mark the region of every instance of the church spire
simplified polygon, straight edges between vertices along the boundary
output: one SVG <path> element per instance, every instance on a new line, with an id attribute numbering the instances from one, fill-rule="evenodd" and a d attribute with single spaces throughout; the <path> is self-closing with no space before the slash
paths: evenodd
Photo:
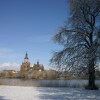
<path id="1" fill-rule="evenodd" d="M 39 65 L 39 60 L 37 60 L 37 65 Z"/>
<path id="2" fill-rule="evenodd" d="M 23 59 L 28 59 L 28 55 L 26 51 L 25 58 Z"/>
<path id="3" fill-rule="evenodd" d="M 26 52 L 24 60 L 25 64 L 27 62 L 29 62 L 28 56 L 27 52 Z"/>

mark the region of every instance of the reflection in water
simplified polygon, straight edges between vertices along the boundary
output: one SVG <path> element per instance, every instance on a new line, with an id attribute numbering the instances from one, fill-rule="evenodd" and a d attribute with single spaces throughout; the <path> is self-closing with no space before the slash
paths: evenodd
<path id="1" fill-rule="evenodd" d="M 4 78 L 6 79 L 0 79 L 0 84 L 2 85 L 6 85 L 21 86 L 27 86 L 42 87 L 83 87 L 87 85 L 88 81 L 86 80 L 37 80 L 33 79 L 29 80 L 21 79 L 10 79 Z M 100 87 L 100 80 L 99 80 L 95 82 L 97 83 L 96 84 Z"/>

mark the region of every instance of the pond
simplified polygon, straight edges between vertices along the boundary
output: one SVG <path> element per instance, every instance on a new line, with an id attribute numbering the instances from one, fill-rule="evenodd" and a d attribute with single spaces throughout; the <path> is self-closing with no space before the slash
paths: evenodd
<path id="1" fill-rule="evenodd" d="M 0 85 L 4 85 L 17 86 L 26 86 L 41 87 L 83 87 L 87 85 L 88 84 L 88 80 L 43 80 L 29 79 L 31 80 L 27 79 L 28 80 L 24 79 L 13 79 L 15 78 L 10 79 L 6 78 L 2 78 L 1 80 L 0 78 Z M 96 80 L 96 84 L 100 89 L 100 80 Z"/>

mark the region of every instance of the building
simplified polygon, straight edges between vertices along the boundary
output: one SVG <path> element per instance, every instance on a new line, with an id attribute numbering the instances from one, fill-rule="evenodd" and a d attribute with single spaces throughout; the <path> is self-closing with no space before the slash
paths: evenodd
<path id="1" fill-rule="evenodd" d="M 22 72 L 29 71 L 30 67 L 30 64 L 27 52 L 26 52 L 24 60 L 22 63 L 20 70 Z"/>
<path id="2" fill-rule="evenodd" d="M 32 69 L 35 70 L 40 71 L 44 71 L 44 67 L 43 64 L 39 64 L 39 61 L 37 61 L 37 64 L 34 64 Z"/>
<path id="3" fill-rule="evenodd" d="M 21 65 L 20 70 L 20 76 L 24 78 L 31 77 L 33 76 L 33 73 L 39 73 L 40 71 L 44 71 L 44 67 L 41 63 L 40 65 L 38 60 L 36 65 L 35 63 L 32 68 L 31 66 L 30 68 L 30 64 L 27 52 L 26 52 L 24 60 Z"/>
<path id="4" fill-rule="evenodd" d="M 10 78 L 12 78 L 16 76 L 17 72 L 14 70 L 3 70 L 2 75 L 1 77 Z"/>

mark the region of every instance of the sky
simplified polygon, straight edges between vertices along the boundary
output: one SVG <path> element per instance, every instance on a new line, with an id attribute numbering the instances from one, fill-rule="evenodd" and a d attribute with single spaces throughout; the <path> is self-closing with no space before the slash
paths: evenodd
<path id="1" fill-rule="evenodd" d="M 60 46 L 54 43 L 54 42 L 52 39 L 52 38 L 58 31 L 61 26 L 64 25 L 64 24 L 68 17 L 68 5 L 67 0 L 0 0 L 0 70 L 7 69 L 12 69 L 19 70 L 25 56 L 26 51 L 28 54 L 29 60 L 31 64 L 32 65 L 37 62 L 38 59 L 40 63 L 44 65 L 45 69 L 49 69 L 50 67 L 50 63 L 49 61 L 52 56 L 54 51 L 59 50 Z"/>

